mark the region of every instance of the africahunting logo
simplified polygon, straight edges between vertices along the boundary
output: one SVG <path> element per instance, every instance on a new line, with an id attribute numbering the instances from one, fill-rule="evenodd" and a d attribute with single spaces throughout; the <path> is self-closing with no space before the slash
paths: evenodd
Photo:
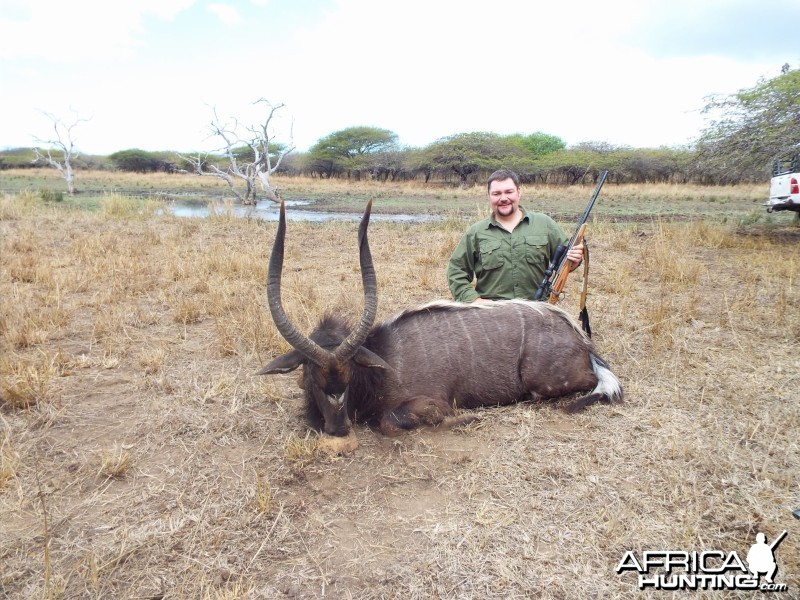
<path id="1" fill-rule="evenodd" d="M 778 567 L 775 550 L 788 533 L 784 531 L 768 545 L 765 534 L 759 532 L 744 561 L 735 551 L 727 553 L 720 551 L 697 551 L 645 550 L 639 556 L 633 551 L 626 552 L 616 569 L 617 575 L 627 571 L 637 571 L 639 589 L 670 590 L 755 590 L 781 592 L 788 591 L 788 585 L 774 582 Z"/>

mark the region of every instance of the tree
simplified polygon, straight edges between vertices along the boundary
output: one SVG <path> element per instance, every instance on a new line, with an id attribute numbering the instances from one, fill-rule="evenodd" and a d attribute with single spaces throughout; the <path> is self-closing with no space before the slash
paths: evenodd
<path id="1" fill-rule="evenodd" d="M 150 152 L 137 149 L 129 149 L 116 152 L 110 155 L 109 159 L 113 162 L 117 169 L 124 171 L 144 173 L 153 172 L 172 172 L 176 170 L 175 164 L 162 152 Z"/>
<path id="2" fill-rule="evenodd" d="M 513 139 L 488 132 L 474 132 L 457 134 L 440 139 L 424 149 L 423 154 L 434 170 L 444 173 L 452 172 L 458 175 L 462 189 L 467 187 L 471 176 L 483 171 L 491 171 L 501 168 L 512 168 L 518 171 L 522 170 L 520 167 L 525 159 L 523 150 Z"/>
<path id="3" fill-rule="evenodd" d="M 721 182 L 734 182 L 744 180 L 760 180 L 768 176 L 771 163 L 775 157 L 800 141 L 800 70 L 783 66 L 781 74 L 771 79 L 762 79 L 753 87 L 724 97 L 711 97 L 704 109 L 705 114 L 712 115 L 698 142 L 698 157 L 701 167 L 716 172 Z"/>
<path id="4" fill-rule="evenodd" d="M 559 137 L 541 132 L 537 132 L 527 135 L 519 134 L 515 134 L 508 137 L 517 142 L 529 153 L 535 157 L 546 155 L 566 148 L 566 143 Z"/>
<path id="5" fill-rule="evenodd" d="M 309 151 L 311 161 L 316 164 L 318 170 L 330 176 L 337 172 L 346 171 L 348 175 L 355 174 L 358 178 L 362 172 L 367 171 L 374 177 L 383 176 L 390 154 L 397 150 L 398 135 L 388 130 L 365 126 L 354 126 L 330 134 L 319 140 Z"/>
<path id="6" fill-rule="evenodd" d="M 75 148 L 75 141 L 72 130 L 80 124 L 89 120 L 79 118 L 76 113 L 74 120 L 69 124 L 64 123 L 61 119 L 49 113 L 43 111 L 41 112 L 52 121 L 55 137 L 47 140 L 34 137 L 35 142 L 48 146 L 44 149 L 34 148 L 35 156 L 33 163 L 43 162 L 58 170 L 66 183 L 69 195 L 75 194 L 77 190 L 75 185 L 73 160 L 79 156 Z M 54 152 L 60 153 L 60 158 L 53 156 Z"/>
<path id="7" fill-rule="evenodd" d="M 546 183 L 573 185 L 580 184 L 599 170 L 599 155 L 589 150 L 574 148 L 568 148 L 540 157 L 537 161 L 541 179 Z"/>
<path id="8" fill-rule="evenodd" d="M 678 182 L 683 183 L 687 182 L 690 163 L 693 156 L 687 149 L 661 147 L 656 149 L 621 149 L 614 152 L 609 156 L 610 160 L 602 165 L 612 173 L 617 181 L 621 180 L 632 183 L 659 183 Z"/>
<path id="9" fill-rule="evenodd" d="M 261 189 L 270 200 L 277 201 L 278 197 L 277 192 L 269 183 L 269 177 L 278 169 L 283 158 L 294 150 L 293 139 L 290 129 L 290 144 L 281 144 L 274 142 L 271 125 L 277 111 L 284 108 L 284 104 L 273 105 L 262 97 L 253 104 L 264 103 L 268 110 L 263 122 L 256 125 L 243 126 L 234 118 L 231 123 L 223 123 L 217 115 L 216 108 L 210 127 L 213 135 L 221 139 L 223 144 L 219 151 L 224 155 L 229 164 L 224 167 L 210 162 L 208 155 L 199 154 L 193 157 L 181 156 L 181 159 L 191 164 L 195 173 L 202 176 L 213 176 L 225 180 L 234 194 L 244 205 L 255 205 L 257 201 L 256 183 L 260 184 Z M 244 190 L 240 191 L 236 186 L 237 180 L 244 184 Z"/>

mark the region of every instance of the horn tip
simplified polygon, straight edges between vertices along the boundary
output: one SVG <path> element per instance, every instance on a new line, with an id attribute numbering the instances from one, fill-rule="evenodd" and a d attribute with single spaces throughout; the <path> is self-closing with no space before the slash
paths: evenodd
<path id="1" fill-rule="evenodd" d="M 285 227 L 286 219 L 286 212 L 285 201 L 281 198 L 279 213 L 279 217 L 278 221 L 280 227 Z"/>

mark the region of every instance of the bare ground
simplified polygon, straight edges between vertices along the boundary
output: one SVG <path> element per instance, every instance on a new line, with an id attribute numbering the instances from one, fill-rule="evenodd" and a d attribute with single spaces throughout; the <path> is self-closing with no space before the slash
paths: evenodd
<path id="1" fill-rule="evenodd" d="M 274 224 L 219 218 L 201 222 L 154 216 L 103 216 L 11 206 L 0 209 L 3 401 L 0 411 L 0 593 L 11 598 L 587 598 L 668 597 L 668 592 L 638 592 L 636 574 L 614 572 L 626 552 L 652 549 L 737 551 L 743 557 L 760 530 L 771 539 L 786 528 L 788 535 L 776 552 L 786 597 L 800 597 L 800 523 L 790 515 L 800 504 L 800 303 L 798 239 L 790 230 L 764 229 L 753 235 L 706 223 L 593 224 L 590 308 L 597 347 L 624 383 L 627 401 L 619 406 L 595 406 L 577 416 L 563 414 L 560 402 L 484 409 L 479 423 L 454 431 L 420 431 L 389 439 L 363 426 L 357 427 L 358 449 L 347 455 L 325 455 L 303 423 L 301 397 L 293 375 L 261 379 L 252 374 L 271 357 L 287 349 L 269 321 L 263 290 Z M 355 248 L 355 224 L 289 224 L 285 300 L 297 325 L 307 332 L 323 310 L 338 306 L 357 313 L 361 295 Z M 380 225 L 369 228 L 380 284 L 380 319 L 410 304 L 448 296 L 442 270 L 461 231 L 452 224 Z M 575 314 L 578 282 L 563 306 Z M 738 597 L 736 593 L 704 592 L 704 598 Z"/>

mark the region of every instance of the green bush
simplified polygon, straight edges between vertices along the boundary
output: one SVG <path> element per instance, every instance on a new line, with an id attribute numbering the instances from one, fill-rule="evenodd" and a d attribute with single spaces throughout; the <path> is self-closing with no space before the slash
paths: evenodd
<path id="1" fill-rule="evenodd" d="M 63 202 L 64 198 L 63 191 L 54 191 L 48 188 L 41 188 L 39 191 L 39 195 L 44 202 Z"/>

